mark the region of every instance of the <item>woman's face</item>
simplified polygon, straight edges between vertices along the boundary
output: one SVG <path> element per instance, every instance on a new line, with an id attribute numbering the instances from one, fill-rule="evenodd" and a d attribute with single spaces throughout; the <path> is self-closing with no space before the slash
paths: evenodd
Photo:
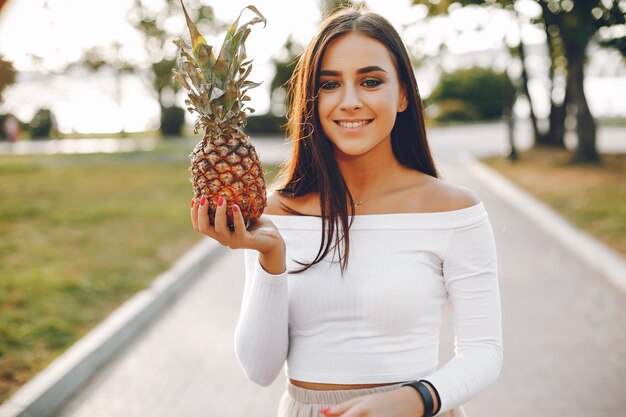
<path id="1" fill-rule="evenodd" d="M 318 87 L 318 100 L 317 109 L 322 128 L 334 146 L 335 151 L 346 156 L 358 156 L 363 155 L 381 146 L 389 146 L 391 133 L 398 112 L 404 111 L 405 98 L 392 57 L 386 47 L 379 41 L 358 33 L 349 33 L 338 38 L 329 43 L 323 56 L 319 74 Z"/>

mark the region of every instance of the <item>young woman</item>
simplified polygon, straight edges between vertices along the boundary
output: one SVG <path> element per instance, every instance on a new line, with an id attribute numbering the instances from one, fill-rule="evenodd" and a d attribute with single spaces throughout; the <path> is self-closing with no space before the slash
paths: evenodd
<path id="1" fill-rule="evenodd" d="M 232 248 L 246 248 L 246 282 L 235 340 L 236 354 L 248 378 L 265 387 L 273 382 L 285 364 L 288 386 L 279 406 L 279 417 L 330 416 L 365 416 L 410 417 L 435 415 L 464 416 L 461 405 L 497 379 L 502 364 L 501 317 L 494 239 L 485 208 L 471 191 L 438 178 L 426 138 L 421 100 L 406 49 L 394 28 L 382 16 L 366 11 L 346 10 L 327 18 L 301 58 L 292 79 L 289 133 L 293 141 L 293 156 L 283 168 L 281 185 L 269 196 L 266 211 L 253 228 L 246 230 L 238 207 L 234 204 L 235 229 L 232 233 L 226 224 L 227 201 L 220 199 L 214 226 L 210 225 L 205 205 L 191 208 L 193 228 Z M 436 371 L 440 327 L 446 306 L 451 306 L 456 342 L 455 357 Z"/>

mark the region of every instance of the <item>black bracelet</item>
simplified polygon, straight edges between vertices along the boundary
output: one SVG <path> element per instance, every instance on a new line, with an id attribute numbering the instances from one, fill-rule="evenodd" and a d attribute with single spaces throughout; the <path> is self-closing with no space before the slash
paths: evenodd
<path id="1" fill-rule="evenodd" d="M 424 380 L 420 380 L 419 382 L 425 383 L 431 387 L 432 391 L 434 391 L 437 401 L 437 406 L 436 410 L 434 410 L 432 414 L 435 415 L 440 411 L 442 403 L 441 400 L 440 396 L 437 390 L 430 381 Z"/>
<path id="2" fill-rule="evenodd" d="M 426 386 L 422 383 L 417 381 L 413 381 L 401 386 L 410 386 L 417 390 L 423 400 L 424 404 L 424 413 L 423 417 L 430 417 L 433 415 L 433 411 L 434 405 L 432 396 L 430 392 Z"/>

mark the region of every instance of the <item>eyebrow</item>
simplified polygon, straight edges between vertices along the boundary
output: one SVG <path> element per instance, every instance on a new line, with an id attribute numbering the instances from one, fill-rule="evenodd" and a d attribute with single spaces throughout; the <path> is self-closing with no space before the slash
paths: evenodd
<path id="1" fill-rule="evenodd" d="M 361 68 L 356 71 L 357 74 L 362 74 L 372 72 L 379 71 L 387 73 L 388 72 L 384 69 L 378 66 L 366 66 L 368 67 Z M 321 70 L 319 74 L 319 76 L 337 76 L 341 75 L 341 71 L 325 70 Z"/>

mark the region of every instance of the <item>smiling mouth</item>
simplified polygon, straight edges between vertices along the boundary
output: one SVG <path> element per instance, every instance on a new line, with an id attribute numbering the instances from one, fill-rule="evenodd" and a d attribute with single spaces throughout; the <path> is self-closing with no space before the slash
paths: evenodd
<path id="1" fill-rule="evenodd" d="M 344 128 L 358 128 L 366 125 L 372 122 L 372 120 L 363 120 L 359 121 L 335 121 L 337 124 Z"/>

